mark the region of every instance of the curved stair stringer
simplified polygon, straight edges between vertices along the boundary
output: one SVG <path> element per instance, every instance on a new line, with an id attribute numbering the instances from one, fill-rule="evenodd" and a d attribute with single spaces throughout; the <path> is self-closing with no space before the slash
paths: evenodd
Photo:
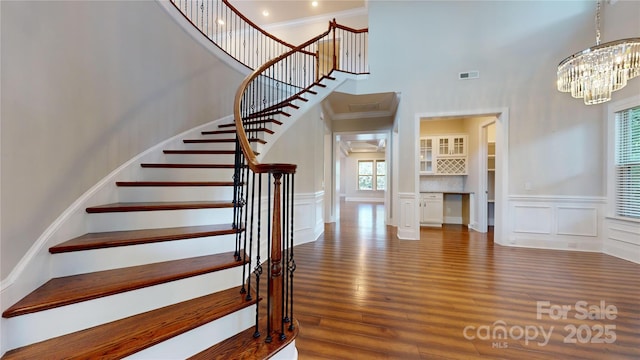
<path id="1" fill-rule="evenodd" d="M 260 162 L 281 136 L 286 133 L 288 129 L 310 109 L 319 104 L 329 95 L 340 87 L 353 81 L 358 81 L 366 79 L 367 75 L 359 75 L 338 71 L 333 71 L 329 77 L 324 77 L 319 82 L 320 86 L 316 83 L 309 88 L 314 92 L 301 93 L 307 101 L 297 100 L 290 101 L 298 108 L 285 110 L 289 116 L 283 115 L 278 115 L 274 116 L 275 119 L 281 121 L 282 125 L 278 126 L 273 134 L 265 134 L 264 139 L 267 143 L 263 144 L 259 143 L 254 145 L 254 150 L 258 152 L 257 158 Z"/>
<path id="2" fill-rule="evenodd" d="M 75 265 L 60 257 L 63 261 L 53 259 L 54 255 L 49 252 L 50 247 L 91 231 L 86 208 L 96 205 L 121 202 L 121 193 L 116 185 L 117 181 L 142 179 L 144 175 L 140 164 L 146 162 L 163 161 L 166 157 L 161 150 L 169 148 L 185 149 L 184 138 L 199 136 L 203 130 L 215 129 L 219 124 L 232 121 L 233 117 L 229 115 L 185 131 L 162 142 L 140 153 L 114 170 L 89 189 L 72 204 L 44 231 L 9 275 L 0 283 L 0 302 L 3 312 L 31 292 L 51 279 L 57 277 L 66 276 L 87 271 L 82 266 L 100 266 L 99 270 L 104 270 L 120 266 L 109 262 L 87 259 L 83 260 L 84 265 Z M 15 343 L 9 336 L 13 324 L 7 319 L 3 317 L 1 321 L 0 356 L 15 347 Z M 128 261 L 114 256 L 117 262 Z M 153 262 L 153 259 L 145 258 L 144 262 Z M 164 261 L 167 259 L 157 259 L 157 261 Z"/>

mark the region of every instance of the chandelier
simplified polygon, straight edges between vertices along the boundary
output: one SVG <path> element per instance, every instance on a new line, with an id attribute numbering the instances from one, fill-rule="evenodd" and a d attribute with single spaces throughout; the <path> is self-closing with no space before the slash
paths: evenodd
<path id="1" fill-rule="evenodd" d="M 570 92 L 574 98 L 583 98 L 586 105 L 599 104 L 611 100 L 611 93 L 626 86 L 628 80 L 640 75 L 640 37 L 623 39 L 600 44 L 600 19 L 601 1 L 598 0 L 595 20 L 596 28 L 596 45 L 572 55 L 563 60 L 558 66 L 557 75 L 557 87 L 560 92 Z"/>

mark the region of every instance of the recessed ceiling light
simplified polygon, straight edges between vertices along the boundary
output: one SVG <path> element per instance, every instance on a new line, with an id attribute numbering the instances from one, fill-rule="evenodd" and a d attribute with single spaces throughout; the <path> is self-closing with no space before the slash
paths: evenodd
<path id="1" fill-rule="evenodd" d="M 317 7 L 318 5 L 318 1 L 312 1 L 312 3 L 311 3 L 313 7 Z"/>
<path id="2" fill-rule="evenodd" d="M 224 21 L 222 19 L 218 19 L 217 22 L 217 24 L 222 25 L 224 25 Z"/>
<path id="3" fill-rule="evenodd" d="M 269 11 L 267 10 L 263 10 L 262 15 L 266 17 L 267 16 L 269 16 Z"/>

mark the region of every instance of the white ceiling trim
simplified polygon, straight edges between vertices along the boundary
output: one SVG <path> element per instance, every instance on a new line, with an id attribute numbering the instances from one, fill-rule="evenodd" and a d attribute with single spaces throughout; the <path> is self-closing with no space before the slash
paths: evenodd
<path id="1" fill-rule="evenodd" d="M 393 116 L 394 111 L 385 110 L 383 111 L 365 112 L 361 112 L 345 113 L 337 114 L 331 117 L 332 120 L 350 120 L 357 119 L 374 118 L 389 117 Z"/>

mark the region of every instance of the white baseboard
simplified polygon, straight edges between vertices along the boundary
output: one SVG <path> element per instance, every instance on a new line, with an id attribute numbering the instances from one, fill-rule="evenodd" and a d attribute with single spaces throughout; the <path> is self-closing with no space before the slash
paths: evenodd
<path id="1" fill-rule="evenodd" d="M 444 223 L 447 224 L 463 224 L 463 220 L 462 217 L 458 216 L 445 216 L 444 219 Z"/>

